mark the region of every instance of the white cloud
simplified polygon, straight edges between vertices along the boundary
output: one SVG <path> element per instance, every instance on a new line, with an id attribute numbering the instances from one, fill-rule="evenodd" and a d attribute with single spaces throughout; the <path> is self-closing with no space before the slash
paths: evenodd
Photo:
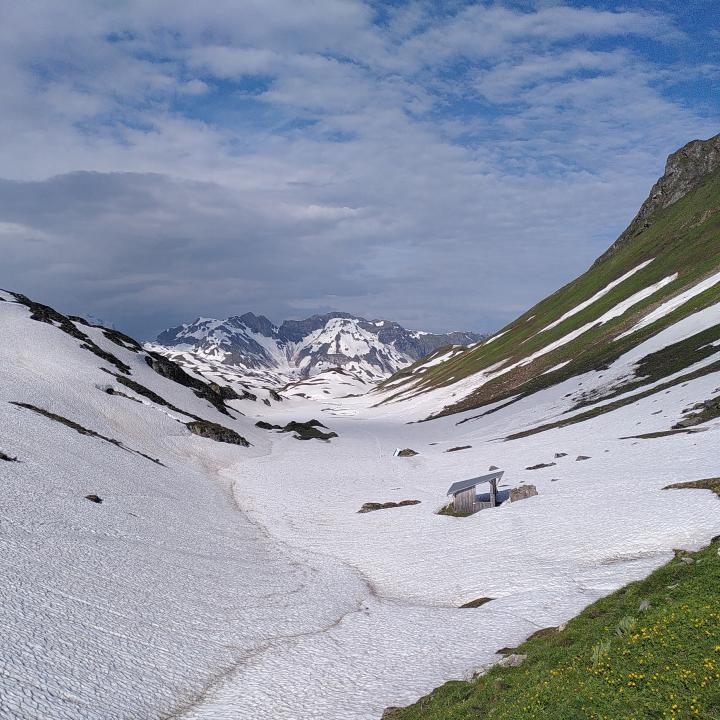
<path id="1" fill-rule="evenodd" d="M 416 2 L 390 8 L 378 26 L 373 7 L 358 0 L 219 0 L 208 5 L 140 0 L 101 6 L 89 0 L 37 1 L 9 6 L 0 34 L 0 224 L 20 230 L 3 233 L 0 242 L 11 247 L 0 281 L 75 311 L 87 310 L 144 332 L 199 313 L 223 315 L 252 309 L 280 319 L 295 308 L 331 305 L 376 316 L 391 315 L 414 326 L 491 328 L 572 276 L 604 249 L 641 202 L 667 153 L 688 138 L 710 133 L 711 123 L 663 94 L 667 70 L 635 51 L 626 39 L 632 35 L 683 41 L 667 17 L 645 12 L 610 12 L 552 4 L 522 12 L 499 3 L 463 6 Z"/>

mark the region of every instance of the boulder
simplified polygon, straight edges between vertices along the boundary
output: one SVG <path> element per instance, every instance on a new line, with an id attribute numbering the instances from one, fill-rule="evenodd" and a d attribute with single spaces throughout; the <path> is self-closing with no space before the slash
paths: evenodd
<path id="1" fill-rule="evenodd" d="M 186 426 L 193 434 L 220 442 L 239 445 L 247 448 L 250 444 L 246 439 L 233 430 L 216 423 L 204 420 L 197 420 L 187 423 Z"/>
<path id="2" fill-rule="evenodd" d="M 527 654 L 511 654 L 506 656 L 501 660 L 499 661 L 498 665 L 502 667 L 517 667 L 521 665 L 527 658 Z"/>
<path id="3" fill-rule="evenodd" d="M 524 485 L 517 488 L 512 488 L 510 491 L 510 502 L 514 502 L 538 495 L 536 486 L 532 485 Z"/>
<path id="4" fill-rule="evenodd" d="M 98 495 L 94 494 L 90 494 L 85 496 L 85 499 L 97 504 L 100 504 L 104 501 Z"/>
<path id="5" fill-rule="evenodd" d="M 400 449 L 396 454 L 396 456 L 401 457 L 411 457 L 419 454 L 417 452 L 410 448 Z"/>

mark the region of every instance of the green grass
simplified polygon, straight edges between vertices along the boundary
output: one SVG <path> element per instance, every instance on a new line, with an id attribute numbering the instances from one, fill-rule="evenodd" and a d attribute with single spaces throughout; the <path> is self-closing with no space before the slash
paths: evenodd
<path id="1" fill-rule="evenodd" d="M 663 489 L 706 489 L 711 491 L 720 497 L 720 478 L 710 478 L 701 480 L 676 483 L 668 486 Z"/>
<path id="2" fill-rule="evenodd" d="M 460 511 L 455 510 L 454 502 L 451 502 L 439 509 L 436 514 L 445 516 L 456 517 L 461 518 L 468 517 L 474 513 L 458 512 Z"/>
<path id="3" fill-rule="evenodd" d="M 561 631 L 536 635 L 514 650 L 529 657 L 517 668 L 495 667 L 475 681 L 451 681 L 411 706 L 388 714 L 395 720 L 682 720 L 693 718 L 719 720 L 720 716 L 720 541 L 696 553 L 677 552 L 675 558 L 643 581 L 632 583 L 587 608 Z M 691 486 L 706 487 L 706 481 Z"/>
<path id="4" fill-rule="evenodd" d="M 520 394 L 525 396 L 568 378 L 592 370 L 601 370 L 637 344 L 682 318 L 720 300 L 720 285 L 708 290 L 653 324 L 617 341 L 612 340 L 631 326 L 646 312 L 669 297 L 693 285 L 720 268 L 720 174 L 715 173 L 701 186 L 667 209 L 657 213 L 651 226 L 611 255 L 603 257 L 584 274 L 535 306 L 504 329 L 505 334 L 492 343 L 479 346 L 417 374 L 421 361 L 386 381 L 383 386 L 392 392 L 389 401 L 406 392 L 415 394 L 445 386 L 502 361 L 510 364 L 527 356 L 600 316 L 626 298 L 677 271 L 677 279 L 618 318 L 588 331 L 571 342 L 537 359 L 528 366 L 519 367 L 487 383 L 471 395 L 438 414 L 447 414 L 475 408 Z M 654 261 L 592 304 L 545 333 L 540 330 L 599 291 L 609 283 L 651 257 Z M 546 370 L 569 359 L 569 364 L 557 371 L 543 375 Z M 389 385 L 401 378 L 404 382 Z"/>

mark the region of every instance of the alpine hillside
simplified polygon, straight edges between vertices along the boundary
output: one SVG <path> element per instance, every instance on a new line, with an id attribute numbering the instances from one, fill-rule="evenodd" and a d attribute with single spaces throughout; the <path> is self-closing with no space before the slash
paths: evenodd
<path id="1" fill-rule="evenodd" d="M 224 319 L 198 318 L 192 322 L 163 331 L 148 347 L 173 359 L 188 369 L 207 377 L 219 377 L 223 382 L 240 383 L 245 386 L 278 388 L 339 369 L 346 380 L 360 387 L 383 379 L 441 347 L 450 346 L 461 347 L 478 341 L 485 336 L 469 332 L 455 332 L 440 334 L 407 330 L 395 322 L 384 320 L 371 321 L 345 313 L 336 312 L 322 315 L 314 315 L 304 320 L 287 320 L 277 326 L 265 317 L 249 313 Z"/>
<path id="2" fill-rule="evenodd" d="M 449 354 L 439 352 L 404 369 L 381 385 L 378 402 L 392 402 L 423 398 L 423 404 L 434 417 L 503 402 L 512 402 L 590 371 L 603 380 L 590 392 L 578 396 L 575 408 L 585 407 L 631 392 L 640 393 L 652 383 L 685 381 L 688 375 L 717 371 L 720 326 L 720 135 L 705 141 L 693 141 L 669 157 L 664 171 L 637 215 L 615 243 L 584 274 L 522 314 L 519 318 L 481 344 Z M 628 368 L 617 360 L 689 318 L 697 318 L 695 332 L 656 342 L 655 352 L 639 355 Z"/>

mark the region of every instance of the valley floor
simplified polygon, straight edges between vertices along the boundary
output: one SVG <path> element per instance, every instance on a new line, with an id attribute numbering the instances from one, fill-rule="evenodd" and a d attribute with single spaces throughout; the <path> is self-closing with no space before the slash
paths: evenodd
<path id="1" fill-rule="evenodd" d="M 290 415 L 316 416 L 341 436 L 330 443 L 300 442 L 283 435 L 274 436 L 272 451 L 224 471 L 241 509 L 274 540 L 313 561 L 331 562 L 337 574 L 336 586 L 362 579 L 363 587 L 356 609 L 320 631 L 278 642 L 235 668 L 187 717 L 199 720 L 234 718 L 327 718 L 355 720 L 378 718 L 386 706 L 408 704 L 449 678 L 461 678 L 477 666 L 497 661 L 497 649 L 518 644 L 535 630 L 565 622 L 591 602 L 630 581 L 642 578 L 671 557 L 673 548 L 698 548 L 719 531 L 720 509 L 711 492 L 661 490 L 669 483 L 718 474 L 716 448 L 720 425 L 701 435 L 682 435 L 652 440 L 619 440 L 620 436 L 668 425 L 666 420 L 705 388 L 679 388 L 662 399 L 662 417 L 654 400 L 581 426 L 552 431 L 509 443 L 497 439 L 538 414 L 537 398 L 479 421 L 456 426 L 457 418 L 410 425 L 390 410 L 365 408 L 361 400 L 320 404 L 295 400 Z M 451 482 L 485 472 L 492 463 L 507 471 L 502 484 L 534 483 L 540 495 L 463 519 L 437 515 Z M 409 500 L 421 504 L 357 514 L 363 503 Z M 568 389 L 561 386 L 544 396 L 548 413 Z M 459 609 L 463 603 L 482 597 L 495 598 L 478 609 Z M 395 447 L 413 447 L 419 454 L 413 458 L 393 457 Z M 524 468 L 545 462 L 557 465 L 535 471 Z M 447 448 L 472 444 L 472 448 L 447 454 Z"/>

